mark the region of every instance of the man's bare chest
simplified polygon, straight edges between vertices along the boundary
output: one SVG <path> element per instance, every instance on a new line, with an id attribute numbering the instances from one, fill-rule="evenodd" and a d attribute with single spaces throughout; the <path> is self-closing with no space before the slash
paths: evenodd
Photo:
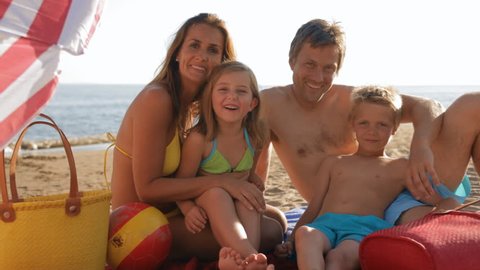
<path id="1" fill-rule="evenodd" d="M 356 145 L 353 136 L 353 132 L 346 116 L 344 115 L 323 115 L 319 114 L 315 115 L 303 115 L 291 113 L 284 115 L 276 121 L 270 124 L 272 142 L 285 148 L 289 148 L 289 151 L 301 157 L 306 157 L 317 154 L 324 155 L 347 153 L 351 153 Z"/>

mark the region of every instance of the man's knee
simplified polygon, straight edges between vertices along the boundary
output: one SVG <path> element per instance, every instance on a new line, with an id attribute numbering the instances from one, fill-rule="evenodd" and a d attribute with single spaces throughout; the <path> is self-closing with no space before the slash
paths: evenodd
<path id="1" fill-rule="evenodd" d="M 480 175 L 480 134 L 478 134 L 475 140 L 472 151 L 472 159 L 476 170 L 479 175 Z"/>
<path id="2" fill-rule="evenodd" d="M 451 117 L 452 115 L 460 121 L 471 121 L 472 125 L 476 126 L 480 126 L 480 122 L 477 120 L 480 120 L 480 92 L 476 92 L 472 93 L 468 93 L 464 94 L 458 98 L 451 104 L 447 110 L 446 114 Z"/>

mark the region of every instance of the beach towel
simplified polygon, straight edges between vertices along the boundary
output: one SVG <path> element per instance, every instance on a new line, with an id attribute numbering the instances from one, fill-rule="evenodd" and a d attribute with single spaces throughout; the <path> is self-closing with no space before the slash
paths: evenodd
<path id="1" fill-rule="evenodd" d="M 207 262 L 203 262 L 198 260 L 197 258 L 193 257 L 187 262 L 169 262 L 163 265 L 160 269 L 163 270 L 213 270 L 218 269 L 218 261 Z M 276 270 L 293 270 L 298 269 L 296 263 L 296 259 L 286 258 L 280 258 L 276 257 L 272 254 L 267 254 L 268 264 L 274 264 Z M 290 235 L 296 223 L 304 212 L 307 207 L 302 207 L 300 208 L 296 208 L 286 211 L 285 214 L 287 219 L 288 225 L 287 231 L 285 235 L 285 239 Z"/>
<path id="2" fill-rule="evenodd" d="M 290 235 L 292 232 L 296 224 L 303 213 L 305 212 L 306 208 L 307 207 L 300 207 L 298 208 L 294 208 L 285 212 L 285 215 L 287 219 L 287 225 L 288 223 L 287 231 L 285 237 L 286 240 Z"/>
<path id="3" fill-rule="evenodd" d="M 193 257 L 187 262 L 169 262 L 163 265 L 159 270 L 214 270 L 218 269 L 218 261 L 208 262 L 200 262 L 197 258 Z M 296 263 L 296 261 L 292 259 L 282 258 L 275 257 L 273 254 L 267 254 L 268 264 L 275 264 L 275 270 L 294 270 L 298 269 Z"/>

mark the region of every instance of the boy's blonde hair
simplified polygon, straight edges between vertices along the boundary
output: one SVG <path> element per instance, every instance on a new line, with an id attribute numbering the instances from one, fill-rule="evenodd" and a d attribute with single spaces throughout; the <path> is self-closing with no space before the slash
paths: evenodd
<path id="1" fill-rule="evenodd" d="M 400 123 L 402 112 L 402 99 L 398 92 L 395 88 L 391 87 L 385 87 L 377 86 L 371 85 L 373 86 L 367 86 L 359 87 L 353 90 L 352 95 L 352 100 L 353 106 L 349 117 L 352 121 L 356 114 L 356 110 L 359 104 L 367 102 L 369 103 L 376 104 L 384 105 L 390 107 L 392 110 L 394 119 L 394 123 L 397 128 Z"/>
<path id="2" fill-rule="evenodd" d="M 257 99 L 257 106 L 252 111 L 248 113 L 241 126 L 246 128 L 251 140 L 253 147 L 257 150 L 263 147 L 263 145 L 266 141 L 264 128 L 259 119 L 260 105 L 259 87 L 255 76 L 252 70 L 244 64 L 238 61 L 227 61 L 214 68 L 204 88 L 200 101 L 200 114 L 198 123 L 195 128 L 197 130 L 206 136 L 207 140 L 212 140 L 216 137 L 218 130 L 218 124 L 212 104 L 212 93 L 215 85 L 223 74 L 235 72 L 247 72 L 250 80 L 250 88 L 252 92 L 253 99 Z"/>

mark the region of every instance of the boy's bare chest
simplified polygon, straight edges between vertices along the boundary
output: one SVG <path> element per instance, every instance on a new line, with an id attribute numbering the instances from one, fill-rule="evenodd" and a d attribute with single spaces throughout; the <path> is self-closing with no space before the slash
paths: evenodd
<path id="1" fill-rule="evenodd" d="M 389 198 L 400 192 L 403 187 L 403 180 L 405 173 L 400 167 L 382 162 L 377 163 L 373 162 L 363 164 L 360 162 L 355 163 L 349 163 L 344 166 L 339 166 L 333 169 L 331 175 L 332 179 L 330 187 L 334 190 L 343 193 L 351 192 L 356 194 L 361 193 L 368 196 L 385 197 Z"/>

